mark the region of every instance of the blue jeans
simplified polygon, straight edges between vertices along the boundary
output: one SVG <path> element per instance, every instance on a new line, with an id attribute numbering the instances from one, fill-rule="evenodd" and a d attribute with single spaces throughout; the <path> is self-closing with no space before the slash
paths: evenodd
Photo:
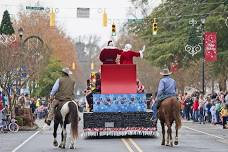
<path id="1" fill-rule="evenodd" d="M 228 116 L 224 117 L 226 116 L 222 117 L 223 121 L 222 125 L 223 125 L 224 128 L 227 123 L 226 121 L 228 120 Z"/>
<path id="2" fill-rule="evenodd" d="M 158 105 L 158 101 L 155 101 L 155 102 L 152 107 L 152 118 L 153 120 L 157 120 L 157 114 L 158 108 L 157 110 Z"/>
<path id="3" fill-rule="evenodd" d="M 196 122 L 198 122 L 199 115 L 198 114 L 198 110 L 197 110 L 193 112 L 194 120 Z"/>

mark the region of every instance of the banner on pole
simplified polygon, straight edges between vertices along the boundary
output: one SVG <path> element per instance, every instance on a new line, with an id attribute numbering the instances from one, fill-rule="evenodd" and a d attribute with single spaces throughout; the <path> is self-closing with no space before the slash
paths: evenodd
<path id="1" fill-rule="evenodd" d="M 205 32 L 204 37 L 204 50 L 205 60 L 209 62 L 213 62 L 217 61 L 217 39 L 216 32 Z"/>

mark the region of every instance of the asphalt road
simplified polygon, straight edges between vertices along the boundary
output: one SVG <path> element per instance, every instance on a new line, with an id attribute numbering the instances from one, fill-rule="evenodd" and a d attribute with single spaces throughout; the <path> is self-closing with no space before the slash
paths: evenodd
<path id="1" fill-rule="evenodd" d="M 8 133 L 0 134 L 0 152 L 62 152 L 60 151 L 69 152 L 73 151 L 82 152 L 165 152 L 163 151 L 170 152 L 224 152 L 228 152 L 228 130 L 223 130 L 221 126 L 215 126 L 210 124 L 202 125 L 190 122 L 184 122 L 179 135 L 179 145 L 173 147 L 161 146 L 161 137 L 153 138 L 132 137 L 118 138 L 88 138 L 80 137 L 76 142 L 76 149 L 72 150 L 68 149 L 70 140 L 68 137 L 67 148 L 63 150 L 52 146 L 53 137 L 52 136 L 52 127 L 43 126 L 42 120 L 37 122 L 41 126 L 40 130 L 36 131 L 14 133 Z M 58 139 L 60 142 L 60 136 L 58 133 Z M 159 133 L 161 133 L 160 130 L 159 128 Z"/>

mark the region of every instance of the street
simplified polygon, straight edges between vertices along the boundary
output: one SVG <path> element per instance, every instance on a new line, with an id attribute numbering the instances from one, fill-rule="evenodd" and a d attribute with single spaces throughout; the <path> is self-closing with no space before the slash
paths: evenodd
<path id="1" fill-rule="evenodd" d="M 212 152 L 223 152 L 227 151 L 228 147 L 228 130 L 223 130 L 221 126 L 216 126 L 209 124 L 198 124 L 184 121 L 182 127 L 180 131 L 179 144 L 178 146 L 170 147 L 160 145 L 161 141 L 161 137 L 153 138 L 131 137 L 117 138 L 119 137 L 93 138 L 87 138 L 80 136 L 76 143 L 76 149 L 72 150 L 68 149 L 69 142 L 69 138 L 67 140 L 67 148 L 64 150 L 59 149 L 52 146 L 53 137 L 52 136 L 52 127 L 53 126 L 49 127 L 43 124 L 42 120 L 39 120 L 39 124 L 42 128 L 37 131 L 25 132 L 19 132 L 14 134 L 10 133 L 0 134 L 0 152 L 27 152 L 31 151 L 35 152 L 39 152 L 70 151 L 91 152 L 89 151 L 98 152 L 151 152 L 149 151 L 158 152 L 166 151 L 185 152 L 199 152 L 203 151 Z M 60 130 L 59 128 L 58 136 L 58 140 L 60 140 Z M 81 134 L 82 132 L 82 126 L 80 126 Z M 159 135 L 161 133 L 159 127 Z"/>

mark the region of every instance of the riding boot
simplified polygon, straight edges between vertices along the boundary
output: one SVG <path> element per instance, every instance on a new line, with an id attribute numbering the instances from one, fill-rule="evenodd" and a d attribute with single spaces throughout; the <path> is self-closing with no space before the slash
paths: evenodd
<path id="1" fill-rule="evenodd" d="M 49 126 L 50 126 L 52 119 L 53 121 L 54 116 L 54 112 L 55 108 L 54 107 L 50 107 L 50 112 L 49 110 L 48 117 L 45 119 L 45 123 Z"/>

